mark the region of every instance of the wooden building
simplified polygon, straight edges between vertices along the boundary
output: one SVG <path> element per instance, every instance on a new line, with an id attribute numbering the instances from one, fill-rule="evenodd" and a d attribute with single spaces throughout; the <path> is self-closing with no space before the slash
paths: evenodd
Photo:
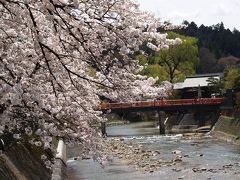
<path id="1" fill-rule="evenodd" d="M 221 73 L 215 73 L 213 74 L 199 74 L 191 76 L 187 76 L 184 82 L 176 83 L 174 85 L 174 90 L 176 90 L 180 92 L 182 100 L 183 99 L 202 98 L 209 98 L 213 96 L 211 89 L 212 87 L 209 80 L 211 78 L 218 79 L 218 80 L 224 75 Z"/>

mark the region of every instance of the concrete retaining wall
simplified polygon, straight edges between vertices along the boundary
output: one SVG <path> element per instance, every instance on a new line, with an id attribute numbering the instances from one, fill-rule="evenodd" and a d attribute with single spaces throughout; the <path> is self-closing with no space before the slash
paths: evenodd
<path id="1" fill-rule="evenodd" d="M 67 178 L 67 172 L 66 159 L 67 161 L 66 156 L 66 146 L 63 140 L 59 140 L 57 150 L 56 159 L 53 169 L 52 176 L 51 180 L 66 180 Z"/>
<path id="2" fill-rule="evenodd" d="M 46 168 L 43 162 L 40 157 L 42 151 L 37 147 L 22 143 L 18 142 L 13 142 L 7 146 L 4 152 L 0 151 L 0 180 L 51 180 L 49 179 L 56 180 L 63 180 L 67 179 L 67 175 L 66 170 L 67 172 L 66 159 L 66 146 L 63 140 L 59 140 L 57 148 L 56 161 L 53 168 L 52 172 Z"/>
<path id="3" fill-rule="evenodd" d="M 4 152 L 0 154 L 0 179 L 7 180 L 50 180 L 51 178 L 51 171 L 48 170 L 45 166 L 40 157 L 41 153 L 39 150 L 34 148 L 29 145 L 18 142 L 19 143 L 15 142 L 6 148 Z"/>
<path id="4" fill-rule="evenodd" d="M 50 180 L 66 180 L 67 178 L 67 167 L 65 163 L 60 159 L 56 159 L 54 166 L 52 175 L 52 179 Z"/>
<path id="5" fill-rule="evenodd" d="M 231 117 L 225 116 L 220 116 L 220 117 L 216 123 L 212 131 L 211 132 L 212 135 L 217 138 L 231 143 L 240 145 L 240 119 L 238 118 Z"/>
<path id="6" fill-rule="evenodd" d="M 6 180 L 27 180 L 27 179 L 18 169 L 5 154 L 1 154 L 0 157 L 0 178 Z"/>

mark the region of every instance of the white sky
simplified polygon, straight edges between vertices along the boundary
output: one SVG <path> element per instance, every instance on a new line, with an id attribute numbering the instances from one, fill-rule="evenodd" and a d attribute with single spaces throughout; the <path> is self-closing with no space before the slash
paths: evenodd
<path id="1" fill-rule="evenodd" d="M 137 0 L 140 5 L 140 9 L 142 9 L 154 13 L 158 17 L 160 17 L 162 22 L 168 20 L 174 24 L 179 24 L 183 22 L 183 20 L 188 20 L 189 22 L 194 21 L 198 26 L 202 24 L 209 26 L 222 22 L 224 23 L 225 28 L 229 28 L 232 31 L 234 27 L 240 31 L 240 0 Z"/>

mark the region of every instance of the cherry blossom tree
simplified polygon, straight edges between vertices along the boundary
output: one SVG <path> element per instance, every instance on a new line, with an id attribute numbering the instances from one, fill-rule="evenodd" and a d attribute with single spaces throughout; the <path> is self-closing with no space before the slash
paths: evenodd
<path id="1" fill-rule="evenodd" d="M 86 149 L 97 149 L 99 144 L 93 142 L 98 133 L 91 125 L 102 120 L 100 116 L 101 112 L 93 110 L 100 103 L 98 95 L 104 94 L 119 100 L 124 97 L 129 97 L 130 100 L 137 99 L 137 95 L 146 95 L 150 97 L 161 94 L 163 88 L 150 87 L 154 84 L 154 79 L 144 79 L 135 74 L 139 68 L 138 63 L 134 58 L 133 54 L 143 42 L 148 41 L 148 46 L 156 50 L 175 43 L 175 40 L 168 40 L 165 34 L 156 33 L 156 28 L 160 26 L 159 20 L 147 13 L 140 11 L 135 1 L 128 0 L 22 0 L 0 0 L 0 101 L 0 133 L 2 134 L 7 131 L 13 133 L 15 138 L 21 138 L 23 134 L 39 136 L 41 138 L 31 138 L 30 143 L 49 149 L 53 137 L 62 137 L 70 141 L 77 141 L 85 144 Z"/>

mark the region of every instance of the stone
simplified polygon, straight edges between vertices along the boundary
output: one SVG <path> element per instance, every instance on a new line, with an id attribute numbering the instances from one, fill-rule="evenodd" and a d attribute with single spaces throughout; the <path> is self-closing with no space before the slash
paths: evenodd
<path id="1" fill-rule="evenodd" d="M 193 168 L 192 169 L 193 172 L 198 172 L 199 170 L 199 169 L 195 167 Z"/>
<path id="2" fill-rule="evenodd" d="M 178 155 L 174 158 L 173 162 L 182 162 L 182 156 Z"/>
<path id="3" fill-rule="evenodd" d="M 172 151 L 172 153 L 178 155 L 182 153 L 180 150 L 176 150 Z"/>
<path id="4" fill-rule="evenodd" d="M 182 170 L 180 169 L 173 168 L 172 170 L 176 172 L 180 172 Z"/>
<path id="5" fill-rule="evenodd" d="M 145 156 L 149 157 L 149 154 L 147 153 L 145 153 L 141 156 Z"/>
<path id="6" fill-rule="evenodd" d="M 151 164 L 150 167 L 153 168 L 157 166 L 155 164 Z"/>
<path id="7" fill-rule="evenodd" d="M 203 167 L 199 168 L 198 167 L 194 167 L 193 169 L 192 167 L 193 172 L 200 172 L 207 171 L 207 168 Z"/>
<path id="8" fill-rule="evenodd" d="M 208 171 L 213 173 L 217 173 L 217 170 L 215 169 L 208 169 Z"/>
<path id="9" fill-rule="evenodd" d="M 157 156 L 161 153 L 158 152 L 155 152 L 155 150 L 152 154 L 152 156 Z"/>
<path id="10" fill-rule="evenodd" d="M 231 164 L 226 164 L 228 165 L 223 165 L 223 168 L 232 168 L 233 165 Z"/>
<path id="11" fill-rule="evenodd" d="M 182 159 L 177 159 L 179 158 L 175 159 L 174 158 L 174 162 L 182 162 Z"/>

